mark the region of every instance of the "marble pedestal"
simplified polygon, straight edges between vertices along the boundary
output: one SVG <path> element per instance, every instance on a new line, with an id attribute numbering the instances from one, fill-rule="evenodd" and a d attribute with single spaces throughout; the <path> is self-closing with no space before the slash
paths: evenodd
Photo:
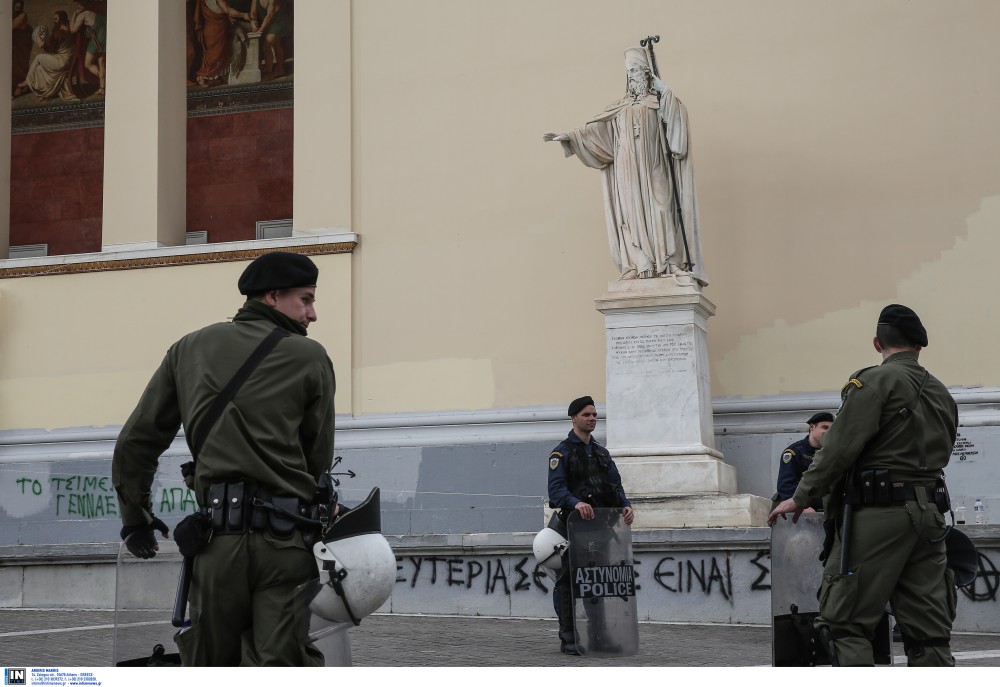
<path id="1" fill-rule="evenodd" d="M 597 308 L 605 315 L 607 356 L 607 443 L 622 476 L 623 485 L 636 511 L 636 527 L 651 528 L 764 525 L 771 501 L 761 497 L 737 494 L 735 469 L 724 462 L 722 454 L 715 449 L 707 342 L 707 321 L 716 308 L 703 294 L 699 285 L 689 277 L 624 280 L 610 284 L 608 292 L 596 301 Z"/>

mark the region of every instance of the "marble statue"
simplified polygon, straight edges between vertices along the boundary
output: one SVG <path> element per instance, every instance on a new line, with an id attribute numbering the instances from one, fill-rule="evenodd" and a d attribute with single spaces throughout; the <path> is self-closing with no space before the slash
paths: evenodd
<path id="1" fill-rule="evenodd" d="M 582 127 L 565 133 L 545 133 L 543 141 L 560 141 L 566 156 L 576 155 L 585 166 L 600 169 L 611 253 L 623 279 L 648 278 L 672 275 L 686 275 L 705 285 L 707 281 L 701 257 L 699 223 L 686 108 L 655 73 L 655 64 L 646 48 L 630 48 L 625 53 L 627 96 L 612 104 Z"/>

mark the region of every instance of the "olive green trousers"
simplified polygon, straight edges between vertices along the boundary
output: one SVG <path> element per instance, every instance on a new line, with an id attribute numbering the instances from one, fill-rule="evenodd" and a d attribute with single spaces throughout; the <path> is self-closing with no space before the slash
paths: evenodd
<path id="1" fill-rule="evenodd" d="M 826 564 L 820 592 L 820 613 L 815 625 L 830 627 L 839 665 L 873 665 L 872 641 L 875 629 L 888 603 L 906 639 L 905 648 L 909 666 L 954 666 L 949 644 L 957 600 L 953 574 L 947 567 L 944 541 L 930 543 L 945 534 L 945 520 L 934 504 L 911 501 L 902 506 L 857 508 L 854 512 L 847 575 L 839 575 L 842 543 L 838 535 Z"/>
<path id="2" fill-rule="evenodd" d="M 268 534 L 258 533 L 215 535 L 195 559 L 189 600 L 191 625 L 175 635 L 183 666 L 324 666 L 323 655 L 307 639 L 309 615 L 296 611 L 295 594 L 297 587 L 318 575 L 315 557 L 304 547 L 299 532 L 287 541 L 276 540 Z"/>

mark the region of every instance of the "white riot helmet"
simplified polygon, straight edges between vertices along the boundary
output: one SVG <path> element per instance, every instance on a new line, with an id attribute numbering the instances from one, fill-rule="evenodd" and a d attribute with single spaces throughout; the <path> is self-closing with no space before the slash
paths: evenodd
<path id="1" fill-rule="evenodd" d="M 397 573 L 395 556 L 381 531 L 379 488 L 374 488 L 365 501 L 339 517 L 320 541 L 312 547 L 319 567 L 321 588 L 309 605 L 310 610 L 321 618 L 336 622 L 351 622 L 355 625 L 383 605 L 391 594 Z"/>
<path id="2" fill-rule="evenodd" d="M 568 540 L 552 528 L 546 527 L 535 536 L 532 546 L 534 555 L 539 564 L 555 572 L 559 572 L 563 567 L 564 563 L 563 556 L 568 547 Z"/>

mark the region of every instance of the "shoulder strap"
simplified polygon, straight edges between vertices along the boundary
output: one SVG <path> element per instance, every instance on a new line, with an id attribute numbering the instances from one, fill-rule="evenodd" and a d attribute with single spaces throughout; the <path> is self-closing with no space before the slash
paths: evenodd
<path id="1" fill-rule="evenodd" d="M 225 407 L 233 398 L 255 369 L 274 348 L 281 339 L 290 336 L 290 332 L 280 327 L 275 327 L 262 341 L 246 360 L 218 395 L 209 409 L 197 435 L 189 446 L 192 452 L 192 457 L 196 461 L 209 433 L 216 423 Z"/>

